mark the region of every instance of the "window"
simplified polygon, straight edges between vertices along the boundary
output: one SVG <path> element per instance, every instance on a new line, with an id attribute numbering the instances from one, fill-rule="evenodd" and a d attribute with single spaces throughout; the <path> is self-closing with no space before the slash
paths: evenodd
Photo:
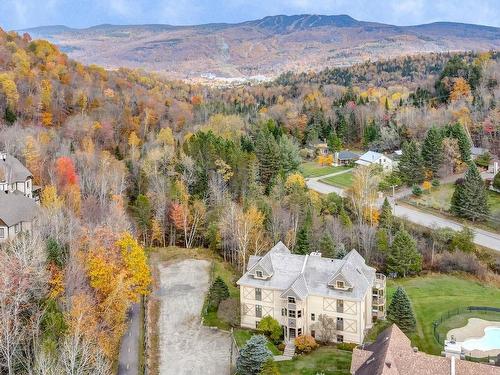
<path id="1" fill-rule="evenodd" d="M 287 316 L 287 309 L 286 308 L 282 308 L 281 313 L 282 316 Z"/>
<path id="2" fill-rule="evenodd" d="M 344 305 L 343 304 L 343 300 L 337 300 L 337 312 L 342 313 L 343 313 L 344 309 L 343 310 Z"/>
<path id="3" fill-rule="evenodd" d="M 260 288 L 256 288 L 255 291 L 255 300 L 260 301 L 262 300 L 262 290 Z"/>
<path id="4" fill-rule="evenodd" d="M 337 340 L 336 338 L 337 343 L 342 343 L 344 342 L 343 335 L 337 335 Z"/>
<path id="5" fill-rule="evenodd" d="M 262 306 L 260 305 L 255 305 L 255 316 L 261 318 L 262 316 Z"/>
<path id="6" fill-rule="evenodd" d="M 343 329 L 344 327 L 343 322 L 343 318 L 337 318 L 336 325 L 336 330 L 341 331 L 345 330 Z"/>
<path id="7" fill-rule="evenodd" d="M 313 313 L 311 313 L 311 321 L 315 321 L 315 314 Z"/>
<path id="8" fill-rule="evenodd" d="M 297 318 L 301 318 L 302 316 L 302 310 L 298 310 L 297 313 Z"/>
<path id="9" fill-rule="evenodd" d="M 289 317 L 294 318 L 296 318 L 296 311 L 294 310 L 289 310 L 288 313 L 289 313 Z"/>
<path id="10" fill-rule="evenodd" d="M 345 287 L 345 285 L 343 281 L 337 281 L 336 283 L 336 287 L 340 289 L 344 289 Z"/>
<path id="11" fill-rule="evenodd" d="M 311 330 L 311 335 L 314 339 L 315 337 L 315 330 Z"/>
<path id="12" fill-rule="evenodd" d="M 294 297 L 288 297 L 288 303 L 296 303 L 296 301 Z"/>
<path id="13" fill-rule="evenodd" d="M 302 335 L 302 329 L 300 328 L 298 328 L 297 333 L 298 336 Z"/>
<path id="14" fill-rule="evenodd" d="M 5 238 L 5 230 L 4 228 L 0 228 L 0 238 Z"/>
<path id="15" fill-rule="evenodd" d="M 257 270 L 256 273 L 256 277 L 259 278 L 263 278 L 263 275 L 262 271 Z"/>

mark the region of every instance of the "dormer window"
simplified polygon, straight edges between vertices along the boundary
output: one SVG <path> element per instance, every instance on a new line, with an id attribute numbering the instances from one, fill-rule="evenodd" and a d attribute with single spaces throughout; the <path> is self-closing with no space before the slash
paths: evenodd
<path id="1" fill-rule="evenodd" d="M 288 303 L 292 303 L 295 304 L 296 302 L 295 297 L 288 297 Z"/>
<path id="2" fill-rule="evenodd" d="M 255 275 L 256 275 L 257 278 L 263 278 L 263 275 L 262 271 L 257 270 Z"/>
<path id="3" fill-rule="evenodd" d="M 344 281 L 336 281 L 336 288 L 339 289 L 345 289 L 345 285 Z"/>

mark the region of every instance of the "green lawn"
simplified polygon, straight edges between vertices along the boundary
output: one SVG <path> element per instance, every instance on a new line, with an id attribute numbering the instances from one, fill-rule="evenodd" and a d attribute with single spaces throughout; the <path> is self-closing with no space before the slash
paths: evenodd
<path id="1" fill-rule="evenodd" d="M 485 306 L 500 307 L 500 289 L 474 280 L 450 275 L 433 274 L 425 276 L 388 281 L 388 292 L 391 297 L 397 286 L 403 286 L 410 297 L 415 312 L 417 323 L 417 331 L 411 337 L 413 345 L 425 352 L 438 355 L 443 348 L 436 342 L 433 333 L 433 322 L 446 312 L 460 307 L 475 306 Z"/>
<path id="2" fill-rule="evenodd" d="M 326 179 L 321 179 L 320 181 L 330 185 L 336 186 L 342 188 L 347 188 L 351 187 L 353 180 L 353 176 L 352 172 L 347 172 L 342 174 L 325 178 Z"/>
<path id="3" fill-rule="evenodd" d="M 408 198 L 408 202 L 419 206 L 423 206 L 426 208 L 439 211 L 442 215 L 453 215 L 449 212 L 451 204 L 451 200 L 454 190 L 454 185 L 450 183 L 451 184 L 444 184 L 436 188 L 432 188 L 430 192 L 422 194 L 419 198 L 412 195 Z M 479 223 L 473 223 L 464 219 L 467 224 L 474 226 L 482 227 L 487 230 L 492 229 L 498 231 L 500 230 L 500 193 L 488 190 L 487 193 L 490 212 L 490 216 L 495 219 Z M 457 218 L 455 219 L 459 220 L 461 219 Z"/>
<path id="4" fill-rule="evenodd" d="M 339 172 L 343 170 L 349 169 L 349 167 L 341 166 L 333 167 L 335 166 L 321 166 L 316 162 L 304 162 L 299 166 L 299 170 L 305 178 L 312 177 L 318 177 L 333 173 Z"/>
<path id="5" fill-rule="evenodd" d="M 245 344 L 251 337 L 253 335 L 258 334 L 258 332 L 240 328 L 233 330 L 233 332 L 237 346 L 241 349 Z M 267 348 L 274 354 L 272 355 L 281 355 L 282 353 L 272 342 L 268 340 Z"/>
<path id="6" fill-rule="evenodd" d="M 350 374 L 350 368 L 352 353 L 347 351 L 342 351 L 330 346 L 324 346 L 326 347 L 321 347 L 311 353 L 297 356 L 293 359 L 289 361 L 276 362 L 279 369 L 282 374 L 293 375 L 314 375 L 318 374 L 331 375 L 346 375 Z"/>

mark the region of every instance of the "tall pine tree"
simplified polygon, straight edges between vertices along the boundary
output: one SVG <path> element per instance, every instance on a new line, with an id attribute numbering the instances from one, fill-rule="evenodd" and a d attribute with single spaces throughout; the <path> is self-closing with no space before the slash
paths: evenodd
<path id="1" fill-rule="evenodd" d="M 451 200 L 451 210 L 455 215 L 475 221 L 476 220 L 484 220 L 489 211 L 486 187 L 476 166 L 474 163 L 470 163 L 469 168 L 466 173 L 464 179 L 456 182 L 455 190 Z"/>
<path id="2" fill-rule="evenodd" d="M 418 272 L 422 269 L 422 257 L 417 249 L 415 240 L 406 230 L 402 229 L 396 233 L 392 245 L 391 243 L 389 254 L 387 258 L 387 270 L 391 273 L 395 273 L 399 276 L 406 277 L 409 273 Z"/>
<path id="3" fill-rule="evenodd" d="M 238 374 L 251 375 L 258 375 L 269 358 L 273 355 L 267 347 L 267 339 L 262 335 L 253 335 L 247 342 L 244 347 L 240 351 L 236 365 Z"/>
<path id="4" fill-rule="evenodd" d="M 279 172 L 280 168 L 280 148 L 274 136 L 267 127 L 263 127 L 257 134 L 255 142 L 255 151 L 259 164 L 259 175 L 261 182 L 265 187 L 267 192 L 269 192 L 274 178 Z"/>
<path id="5" fill-rule="evenodd" d="M 432 174 L 432 177 L 436 177 L 444 159 L 443 140 L 441 132 L 437 127 L 431 127 L 428 131 L 425 139 L 422 146 L 422 156 L 425 168 Z"/>
<path id="6" fill-rule="evenodd" d="M 415 141 L 411 141 L 403 144 L 402 151 L 402 155 L 398 165 L 401 180 L 409 186 L 420 183 L 424 180 L 424 168 L 422 156 L 419 150 L 418 146 Z"/>
<path id="7" fill-rule="evenodd" d="M 387 197 L 385 197 L 381 210 L 380 216 L 379 219 L 379 227 L 387 229 L 391 229 L 393 225 L 393 221 L 392 208 L 390 203 L 389 202 Z"/>
<path id="8" fill-rule="evenodd" d="M 463 127 L 460 123 L 455 123 L 455 124 L 447 126 L 446 130 L 447 136 L 453 138 L 457 139 L 462 161 L 466 163 L 471 160 L 471 149 L 472 145 Z"/>
<path id="9" fill-rule="evenodd" d="M 402 331 L 406 333 L 410 333 L 414 331 L 416 327 L 416 321 L 412 307 L 411 302 L 406 292 L 402 287 L 398 287 L 393 296 L 390 304 L 387 311 L 387 319 L 391 322 L 396 324 Z"/>

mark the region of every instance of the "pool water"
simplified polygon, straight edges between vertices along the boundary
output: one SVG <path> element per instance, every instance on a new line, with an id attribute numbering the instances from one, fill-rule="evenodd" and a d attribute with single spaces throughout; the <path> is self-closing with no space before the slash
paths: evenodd
<path id="1" fill-rule="evenodd" d="M 482 351 L 486 351 L 500 349 L 500 327 L 486 327 L 484 330 L 484 336 L 480 338 L 470 339 L 465 340 L 462 344 L 462 348 L 468 351 L 478 350 Z"/>

